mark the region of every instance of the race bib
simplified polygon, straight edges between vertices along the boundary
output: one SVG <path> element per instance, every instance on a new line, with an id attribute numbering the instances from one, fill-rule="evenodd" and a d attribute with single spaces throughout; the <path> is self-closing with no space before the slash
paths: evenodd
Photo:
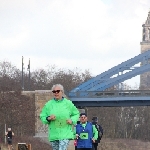
<path id="1" fill-rule="evenodd" d="M 80 133 L 80 139 L 88 139 L 88 133 Z"/>

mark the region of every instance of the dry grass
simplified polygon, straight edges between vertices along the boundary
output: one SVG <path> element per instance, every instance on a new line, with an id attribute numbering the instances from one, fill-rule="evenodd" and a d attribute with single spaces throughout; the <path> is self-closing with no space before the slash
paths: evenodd
<path id="1" fill-rule="evenodd" d="M 149 150 L 150 148 L 150 142 L 143 142 L 139 140 L 127 139 L 102 139 L 100 144 L 99 145 L 98 150 Z"/>
<path id="2" fill-rule="evenodd" d="M 143 142 L 139 140 L 125 139 L 104 139 L 104 137 L 101 141 L 101 142 L 98 147 L 98 150 L 149 150 L 150 148 L 150 142 Z M 17 148 L 17 143 L 24 143 L 31 144 L 32 146 L 32 150 L 52 150 L 51 146 L 49 144 L 45 143 L 41 140 L 38 138 L 28 137 L 18 138 L 20 137 L 16 138 L 15 138 L 13 142 L 14 143 L 13 145 L 15 149 L 15 150 L 17 149 L 16 146 Z M 2 149 L 0 150 L 7 150 L 7 145 L 1 145 Z M 69 148 L 69 150 L 73 150 L 75 149 L 73 145 L 70 145 Z"/>
<path id="3" fill-rule="evenodd" d="M 14 150 L 17 150 L 17 147 L 18 143 L 22 143 L 31 144 L 31 149 L 34 150 L 52 150 L 50 145 L 46 143 L 44 143 L 40 138 L 28 137 L 24 137 L 26 136 L 22 137 L 15 137 L 13 140 L 13 144 Z M 8 150 L 7 147 L 8 146 L 4 144 L 3 143 L 1 147 L 3 148 L 0 150 Z"/>

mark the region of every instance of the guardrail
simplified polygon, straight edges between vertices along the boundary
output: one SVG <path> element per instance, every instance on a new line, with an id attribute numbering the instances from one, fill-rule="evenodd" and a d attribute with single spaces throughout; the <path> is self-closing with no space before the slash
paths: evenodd
<path id="1" fill-rule="evenodd" d="M 78 98 L 82 97 L 89 98 L 95 98 L 110 97 L 131 97 L 146 96 L 150 96 L 150 90 L 125 90 L 121 91 L 84 91 L 70 92 L 69 95 L 70 98 L 76 98 L 74 97 Z"/>

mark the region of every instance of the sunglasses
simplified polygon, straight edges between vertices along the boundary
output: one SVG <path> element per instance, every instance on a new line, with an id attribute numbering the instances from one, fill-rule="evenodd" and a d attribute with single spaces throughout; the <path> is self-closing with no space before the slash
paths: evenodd
<path id="1" fill-rule="evenodd" d="M 54 93 L 58 93 L 62 90 L 55 90 L 51 91 Z"/>

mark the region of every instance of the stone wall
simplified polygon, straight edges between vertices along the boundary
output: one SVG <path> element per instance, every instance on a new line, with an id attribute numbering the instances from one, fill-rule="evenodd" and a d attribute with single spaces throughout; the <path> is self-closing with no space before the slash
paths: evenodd
<path id="1" fill-rule="evenodd" d="M 41 122 L 40 118 L 39 117 L 41 111 L 43 107 L 47 101 L 53 98 L 53 95 L 51 91 L 36 91 L 35 94 L 35 106 L 36 110 L 35 115 L 36 119 L 35 130 L 35 135 L 38 136 L 38 134 L 42 134 L 45 135 L 43 134 L 47 135 L 47 125 L 43 125 Z"/>

